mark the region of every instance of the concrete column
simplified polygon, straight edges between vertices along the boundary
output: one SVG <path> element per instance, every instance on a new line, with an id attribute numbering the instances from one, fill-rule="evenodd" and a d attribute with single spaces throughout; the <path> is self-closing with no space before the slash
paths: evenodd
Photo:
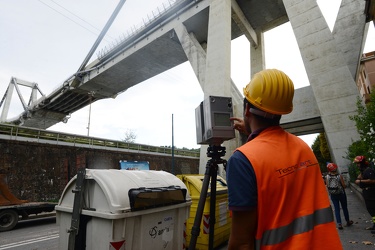
<path id="1" fill-rule="evenodd" d="M 211 0 L 210 5 L 208 27 L 207 49 L 206 62 L 206 68 L 205 83 L 203 87 L 204 95 L 204 99 L 211 95 L 224 96 L 231 96 L 231 78 L 230 74 L 231 64 L 231 0 Z M 201 156 L 199 169 L 199 173 L 203 174 L 206 168 L 206 164 L 209 159 L 206 155 L 207 150 L 207 146 L 201 146 Z"/>
<path id="2" fill-rule="evenodd" d="M 5 99 L 3 109 L 0 118 L 0 122 L 6 122 L 8 114 L 10 107 L 12 97 L 15 84 L 13 81 L 13 78 L 12 78 L 9 84 L 6 92 L 4 98 L 5 96 Z"/>
<path id="3" fill-rule="evenodd" d="M 207 56 L 206 52 L 204 48 L 196 39 L 193 33 L 188 33 L 184 25 L 181 23 L 174 29 L 177 35 L 191 65 L 193 69 L 203 90 L 205 89 L 206 66 Z M 230 96 L 232 96 L 232 100 L 235 107 L 242 105 L 242 97 L 241 93 L 237 88 L 233 81 L 230 78 Z M 203 174 L 205 170 L 206 163 L 209 160 L 206 155 L 207 150 L 207 146 L 202 145 L 200 150 L 201 154 L 200 165 L 200 173 Z M 234 139 L 223 143 L 228 152 L 231 152 L 240 145 L 239 140 L 239 136 Z M 235 108 L 234 113 L 234 116 L 242 117 L 242 110 L 237 111 Z M 221 167 L 218 174 L 225 178 L 225 173 Z M 224 158 L 228 159 L 231 153 L 228 153 Z M 216 94 L 219 95 L 224 95 L 222 94 Z M 205 46 L 206 44 L 202 45 Z"/>
<path id="4" fill-rule="evenodd" d="M 257 43 L 258 45 L 255 44 L 250 42 L 250 80 L 254 74 L 264 69 L 265 68 L 265 64 L 264 41 L 264 37 L 262 32 L 257 32 L 256 36 L 257 38 Z M 238 117 L 243 117 L 243 98 L 242 89 L 238 91 L 240 92 L 239 96 L 239 100 L 236 104 L 235 102 L 234 108 L 235 116 Z M 236 133 L 235 148 L 246 143 L 247 139 L 247 137 L 240 134 L 236 131 Z M 244 83 L 244 87 L 248 83 Z"/>
<path id="5" fill-rule="evenodd" d="M 343 58 L 348 66 L 354 80 L 356 79 L 356 74 L 358 70 L 360 62 L 361 56 L 365 43 L 365 34 L 367 34 L 369 23 L 366 23 L 364 12 L 366 1 L 360 0 L 342 0 L 341 4 L 332 34 L 335 40 L 337 47 L 342 53 Z"/>
<path id="6" fill-rule="evenodd" d="M 358 91 L 350 70 L 341 50 L 338 48 L 337 43 L 329 29 L 325 20 L 315 0 L 283 0 L 284 4 L 296 38 L 306 70 L 321 116 L 333 160 L 337 163 L 341 171 L 346 171 L 350 162 L 344 158 L 348 147 L 352 142 L 359 139 L 355 124 L 349 117 L 356 114 L 356 103 L 358 95 Z M 352 29 L 363 29 L 363 23 L 354 21 L 358 18 L 359 13 L 346 13 L 344 12 L 340 15 L 353 15 Z"/>
<path id="7" fill-rule="evenodd" d="M 251 74 L 250 79 L 254 76 L 253 75 L 262 70 L 265 69 L 265 61 L 264 42 L 264 37 L 263 32 L 257 32 L 258 44 L 257 46 L 250 45 L 250 58 L 251 62 L 250 67 L 251 67 L 250 74 Z"/>
<path id="8" fill-rule="evenodd" d="M 207 52 L 206 69 L 206 80 L 204 89 L 205 98 L 210 95 L 230 96 L 231 80 L 230 76 L 231 60 L 231 0 L 211 0 L 210 5 L 208 27 Z"/>
<path id="9" fill-rule="evenodd" d="M 206 51 L 198 41 L 193 33 L 188 33 L 183 23 L 179 23 L 174 29 L 177 36 L 188 59 L 197 78 L 203 90 L 204 89 L 206 73 Z"/>

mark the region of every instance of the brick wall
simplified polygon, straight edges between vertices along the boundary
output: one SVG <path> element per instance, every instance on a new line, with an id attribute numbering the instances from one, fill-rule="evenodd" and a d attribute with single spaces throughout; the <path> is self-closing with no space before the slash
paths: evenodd
<path id="1" fill-rule="evenodd" d="M 85 167 L 92 169 L 119 169 L 119 160 L 136 161 L 148 161 L 150 165 L 150 170 L 163 170 L 168 172 L 172 172 L 172 159 L 171 155 L 167 156 L 104 150 L 45 144 L 30 142 L 0 140 L 0 174 L 5 174 L 7 183 L 11 191 L 17 198 L 32 201 L 58 201 L 67 183 L 76 173 L 78 168 Z M 199 171 L 199 158 L 185 158 L 174 155 L 174 161 L 175 165 L 174 174 L 197 174 Z"/>

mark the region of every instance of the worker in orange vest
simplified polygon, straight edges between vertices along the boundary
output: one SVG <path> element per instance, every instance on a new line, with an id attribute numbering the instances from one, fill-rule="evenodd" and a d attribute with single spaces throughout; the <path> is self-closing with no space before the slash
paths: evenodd
<path id="1" fill-rule="evenodd" d="M 293 108 L 294 85 L 290 78 L 283 72 L 275 69 L 268 69 L 255 74 L 251 81 L 244 89 L 244 105 L 243 118 L 231 118 L 234 122 L 234 128 L 240 132 L 249 135 L 246 143 L 237 149 L 229 159 L 227 165 L 227 176 L 229 207 L 232 213 L 232 226 L 228 246 L 228 250 L 241 249 L 245 250 L 252 249 L 320 249 L 343 249 L 335 224 L 332 209 L 316 157 L 309 146 L 302 140 L 296 136 L 289 133 L 280 127 L 281 115 L 290 113 Z"/>
<path id="2" fill-rule="evenodd" d="M 359 169 L 360 173 L 357 178 L 355 182 L 362 190 L 362 195 L 364 199 L 367 211 L 368 211 L 372 218 L 373 225 L 365 229 L 370 230 L 372 234 L 375 234 L 375 170 L 370 167 L 368 162 L 365 156 L 361 155 L 355 157 L 353 161 Z"/>

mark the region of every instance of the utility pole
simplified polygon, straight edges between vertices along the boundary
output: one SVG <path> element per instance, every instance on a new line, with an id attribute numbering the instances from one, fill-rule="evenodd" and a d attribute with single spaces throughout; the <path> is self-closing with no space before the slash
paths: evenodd
<path id="1" fill-rule="evenodd" d="M 91 91 L 87 94 L 89 94 L 89 99 L 90 97 L 89 104 L 89 113 L 88 122 L 87 131 L 88 129 L 87 133 L 87 136 L 89 136 L 90 132 L 90 128 L 91 112 L 91 106 L 93 97 L 95 92 L 93 91 Z"/>
<path id="2" fill-rule="evenodd" d="M 174 166 L 175 168 L 174 163 L 174 128 L 173 113 L 172 115 L 172 174 L 174 174 Z"/>

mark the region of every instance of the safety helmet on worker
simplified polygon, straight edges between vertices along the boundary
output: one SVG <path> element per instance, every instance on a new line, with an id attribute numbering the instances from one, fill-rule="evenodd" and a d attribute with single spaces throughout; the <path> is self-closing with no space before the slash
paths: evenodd
<path id="1" fill-rule="evenodd" d="M 243 90 L 244 95 L 247 100 L 253 105 L 257 108 L 267 113 L 275 115 L 280 115 L 287 114 L 293 111 L 293 107 L 294 85 L 291 79 L 283 72 L 279 70 L 275 69 L 267 69 L 259 72 L 254 75 L 252 79 L 249 83 Z"/>
<path id="2" fill-rule="evenodd" d="M 366 161 L 366 157 L 362 155 L 358 156 L 356 156 L 353 161 L 353 163 L 358 163 L 367 165 L 369 163 Z"/>
<path id="3" fill-rule="evenodd" d="M 328 163 L 327 166 L 328 171 L 331 172 L 335 172 L 337 170 L 338 166 L 334 163 Z"/>

